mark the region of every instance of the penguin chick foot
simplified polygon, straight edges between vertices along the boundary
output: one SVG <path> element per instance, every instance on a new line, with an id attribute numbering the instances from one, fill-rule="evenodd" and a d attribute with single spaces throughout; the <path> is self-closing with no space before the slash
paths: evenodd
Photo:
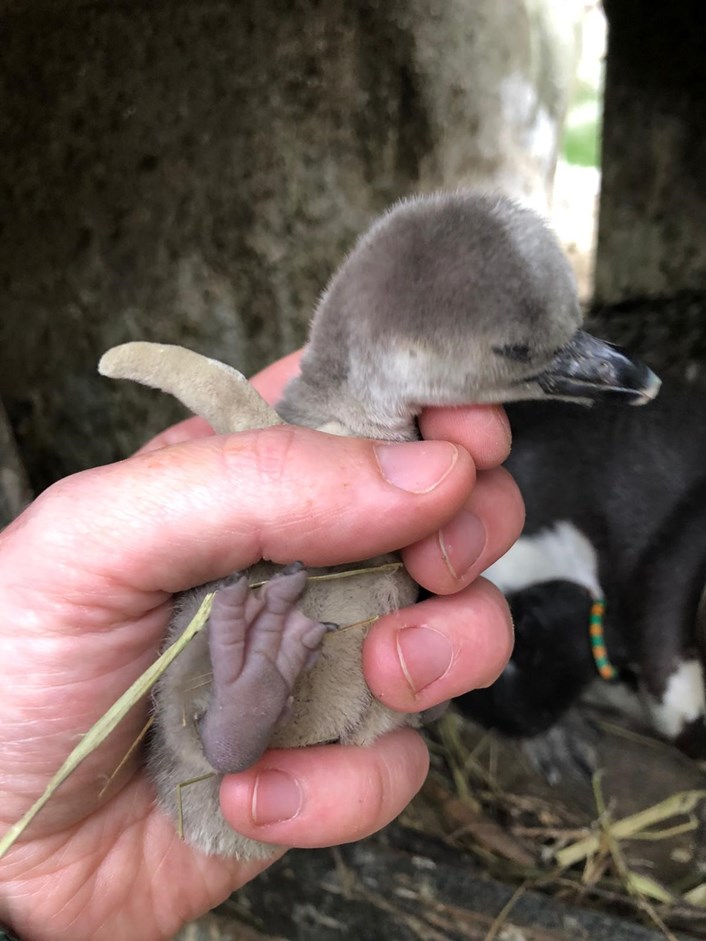
<path id="1" fill-rule="evenodd" d="M 205 757 L 218 773 L 232 773 L 244 770 L 255 762 L 267 748 L 274 729 L 286 716 L 295 683 L 301 672 L 310 667 L 315 660 L 325 633 L 336 626 L 309 619 L 297 606 L 307 584 L 307 573 L 301 563 L 295 563 L 281 570 L 257 592 L 251 590 L 246 576 L 239 573 L 217 590 L 208 623 L 208 642 L 213 675 L 210 702 L 198 725 Z"/>

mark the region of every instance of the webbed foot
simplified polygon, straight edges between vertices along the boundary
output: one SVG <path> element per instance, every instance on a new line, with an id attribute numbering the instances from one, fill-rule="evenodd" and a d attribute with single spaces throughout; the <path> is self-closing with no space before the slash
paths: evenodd
<path id="1" fill-rule="evenodd" d="M 275 726 L 286 717 L 294 685 L 300 673 L 315 661 L 324 634 L 336 626 L 317 622 L 307 617 L 296 606 L 306 588 L 307 574 L 301 563 L 294 563 L 273 576 L 258 592 L 251 591 L 246 575 L 238 574 L 216 593 L 208 624 L 208 641 L 213 674 L 211 700 L 206 712 L 199 720 L 199 729 L 205 757 L 216 771 L 223 773 L 242 771 L 254 763 L 266 749 Z"/>

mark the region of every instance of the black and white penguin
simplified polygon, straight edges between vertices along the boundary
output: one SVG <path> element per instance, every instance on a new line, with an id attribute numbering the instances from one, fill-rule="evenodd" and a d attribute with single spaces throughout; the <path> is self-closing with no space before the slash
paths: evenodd
<path id="1" fill-rule="evenodd" d="M 643 410 L 587 409 L 569 404 L 521 403 L 508 408 L 513 430 L 513 451 L 507 465 L 521 488 L 527 509 L 525 531 L 517 544 L 485 573 L 508 597 L 516 622 L 516 646 L 510 664 L 492 689 L 470 693 L 459 700 L 461 710 L 487 727 L 524 739 L 549 778 L 557 778 L 585 755 L 574 735 L 561 736 L 561 720 L 596 679 L 617 680 L 638 692 L 647 718 L 658 732 L 693 756 L 706 757 L 706 700 L 704 692 L 706 637 L 702 600 L 706 576 L 706 389 L 677 384 L 663 388 L 658 399 Z"/>
<path id="2" fill-rule="evenodd" d="M 249 426 L 242 412 L 252 415 L 251 428 L 284 420 L 332 433 L 398 440 L 417 438 L 416 417 L 424 406 L 555 398 L 589 401 L 617 397 L 634 404 L 650 400 L 660 383 L 646 367 L 580 329 L 581 314 L 571 270 L 554 236 L 538 216 L 500 196 L 457 192 L 404 201 L 385 215 L 361 238 L 332 280 L 316 311 L 299 376 L 290 382 L 274 414 L 232 369 L 181 350 L 134 343 L 107 353 L 99 367 L 105 375 L 133 378 L 172 392 L 223 432 Z M 179 635 L 208 589 L 217 589 L 208 629 L 197 636 L 166 672 L 156 692 L 155 732 L 149 760 L 163 805 L 183 820 L 185 837 L 206 851 L 239 856 L 263 855 L 271 850 L 234 834 L 221 818 L 217 803 L 220 775 L 248 767 L 269 745 L 298 746 L 334 740 L 365 745 L 387 730 L 419 719 L 393 712 L 373 699 L 362 676 L 360 652 L 364 631 L 335 632 L 321 645 L 330 626 L 358 622 L 413 602 L 418 589 L 403 571 L 371 581 L 352 580 L 307 586 L 305 571 L 261 566 L 227 582 L 194 590 L 178 600 L 169 638 Z M 272 648 L 264 673 L 249 651 L 265 640 Z M 239 645 L 246 648 L 241 664 L 221 667 L 225 650 Z M 248 581 L 270 579 L 259 600 L 250 595 Z M 307 669 L 318 650 L 319 660 Z"/>

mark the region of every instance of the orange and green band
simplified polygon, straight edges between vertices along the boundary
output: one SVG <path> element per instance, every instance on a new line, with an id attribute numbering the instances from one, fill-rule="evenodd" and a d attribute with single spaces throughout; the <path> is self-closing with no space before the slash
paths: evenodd
<path id="1" fill-rule="evenodd" d="M 590 623 L 589 630 L 593 655 L 597 669 L 601 677 L 607 681 L 617 680 L 618 673 L 609 660 L 603 634 L 603 620 L 605 612 L 605 603 L 603 599 L 596 599 L 592 605 L 590 613 Z"/>

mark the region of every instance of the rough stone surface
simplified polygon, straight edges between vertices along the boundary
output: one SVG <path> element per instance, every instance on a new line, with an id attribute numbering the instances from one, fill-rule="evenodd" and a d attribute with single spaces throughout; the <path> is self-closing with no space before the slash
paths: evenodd
<path id="1" fill-rule="evenodd" d="M 461 865 L 457 856 L 426 836 L 392 826 L 384 838 L 326 851 L 294 851 L 235 896 L 220 912 L 184 930 L 176 941 L 204 941 L 212 937 L 253 941 L 336 941 L 343 939 L 371 941 L 485 941 L 490 937 L 515 941 L 658 941 L 664 935 L 633 923 L 552 900 L 528 890 L 511 903 L 514 889 L 484 876 L 481 870 L 468 860 Z M 510 903 L 497 934 L 490 934 L 495 922 Z M 242 936 L 239 925 L 248 926 Z M 673 937 L 688 940 L 682 934 Z"/>
<path id="2" fill-rule="evenodd" d="M 644 3 L 639 0 L 604 0 L 609 27 L 603 138 L 602 185 L 595 286 L 596 304 L 615 304 L 639 298 L 664 297 L 687 291 L 706 291 L 706 239 L 703 232 L 706 215 L 706 109 L 704 102 L 706 71 L 702 29 L 697 25 L 703 10 L 698 0 L 675 0 L 669 3 Z"/>
<path id="3" fill-rule="evenodd" d="M 272 0 L 204 0 L 195 4 L 176 0 L 0 0 L 3 52 L 0 75 L 0 310 L 0 387 L 33 483 L 39 487 L 68 472 L 123 455 L 182 413 L 163 396 L 96 376 L 97 357 L 111 344 L 135 338 L 184 343 L 250 372 L 302 343 L 313 306 L 331 271 L 372 216 L 409 191 L 482 181 L 545 201 L 576 53 L 576 2 L 563 0 L 480 0 L 470 8 L 464 0 Z"/>
<path id="4" fill-rule="evenodd" d="M 20 460 L 12 432 L 3 407 L 0 401 L 0 530 L 18 515 L 31 498 L 30 492 L 24 468 Z"/>

